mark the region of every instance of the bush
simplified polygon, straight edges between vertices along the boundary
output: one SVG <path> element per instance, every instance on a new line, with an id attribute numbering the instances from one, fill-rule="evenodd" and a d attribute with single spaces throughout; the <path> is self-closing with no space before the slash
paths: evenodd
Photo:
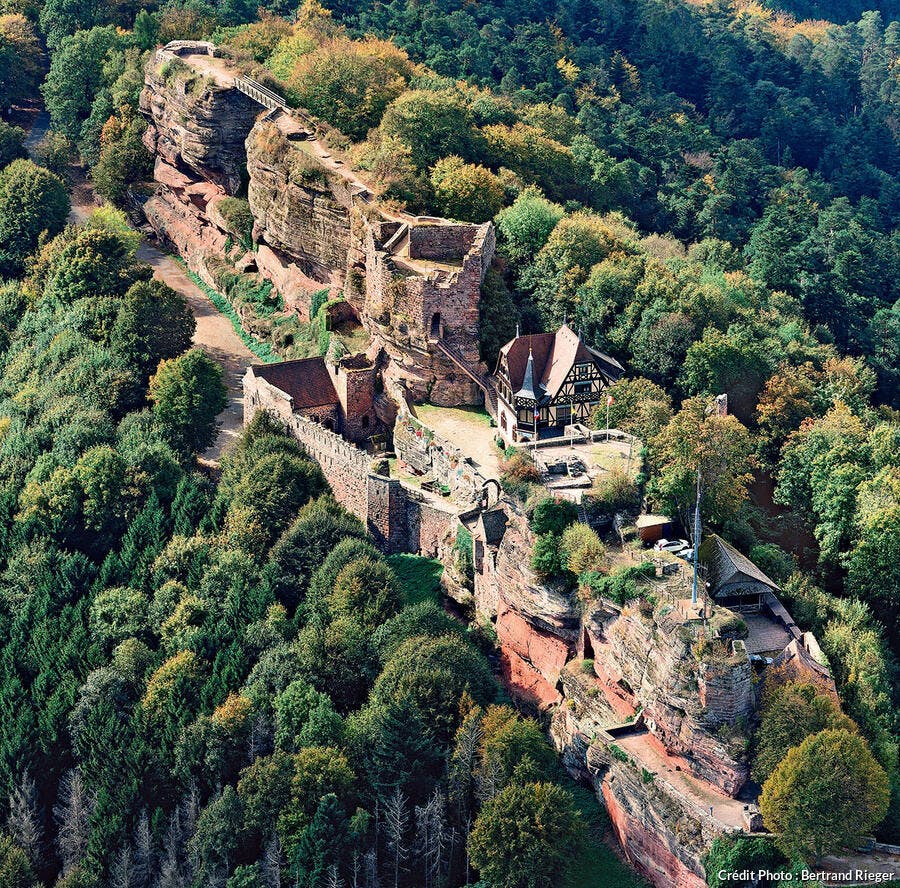
<path id="1" fill-rule="evenodd" d="M 606 554 L 605 549 L 597 533 L 588 525 L 576 522 L 565 528 L 561 540 L 561 552 L 564 565 L 567 569 L 577 576 L 590 572 L 600 573 L 604 572 L 606 561 Z"/>
<path id="2" fill-rule="evenodd" d="M 616 467 L 596 479 L 585 504 L 589 511 L 594 515 L 611 518 L 617 514 L 623 515 L 628 520 L 640 513 L 641 497 L 637 484 L 620 468 Z"/>
<path id="3" fill-rule="evenodd" d="M 501 463 L 502 472 L 500 482 L 504 491 L 524 501 L 528 498 L 532 486 L 540 482 L 541 476 L 530 454 L 522 450 L 511 448 L 504 452 L 504 458 Z"/>
<path id="4" fill-rule="evenodd" d="M 216 205 L 216 209 L 225 222 L 228 229 L 238 240 L 245 250 L 252 251 L 254 247 L 252 233 L 254 218 L 248 201 L 234 197 L 226 197 Z"/>
<path id="5" fill-rule="evenodd" d="M 547 533 L 537 537 L 533 545 L 530 563 L 533 570 L 542 577 L 549 577 L 560 574 L 563 569 L 563 564 L 560 549 L 560 537 L 552 533 Z"/>
<path id="6" fill-rule="evenodd" d="M 604 576 L 594 573 L 587 573 L 580 578 L 595 596 L 608 598 L 620 605 L 624 605 L 641 595 L 639 581 L 654 574 L 655 568 L 652 562 L 644 562 L 639 565 L 631 566 L 618 569 L 608 576 Z"/>
<path id="7" fill-rule="evenodd" d="M 542 535 L 550 533 L 561 536 L 564 530 L 578 518 L 578 509 L 574 502 L 560 498 L 547 496 L 538 502 L 530 516 L 530 525 L 533 532 L 537 535 Z"/>

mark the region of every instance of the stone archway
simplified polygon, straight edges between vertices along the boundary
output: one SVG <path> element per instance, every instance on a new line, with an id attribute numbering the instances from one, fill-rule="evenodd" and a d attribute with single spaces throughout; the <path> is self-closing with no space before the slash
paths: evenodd
<path id="1" fill-rule="evenodd" d="M 430 327 L 430 338 L 434 339 L 438 339 L 442 337 L 442 321 L 440 312 L 435 312 L 431 318 Z"/>
<path id="2" fill-rule="evenodd" d="M 486 509 L 494 505 L 499 501 L 501 493 L 501 488 L 499 482 L 493 478 L 486 479 L 482 486 L 482 493 L 481 502 L 482 508 Z M 494 488 L 494 493 L 493 504 L 491 501 L 491 488 Z"/>

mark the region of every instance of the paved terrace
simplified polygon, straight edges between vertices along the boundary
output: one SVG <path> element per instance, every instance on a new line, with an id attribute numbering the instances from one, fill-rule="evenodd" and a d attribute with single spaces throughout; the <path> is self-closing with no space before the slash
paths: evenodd
<path id="1" fill-rule="evenodd" d="M 744 830 L 744 802 L 731 798 L 714 787 L 695 777 L 686 770 L 687 764 L 680 757 L 668 754 L 658 739 L 647 731 L 615 737 L 615 744 L 648 771 L 656 774 L 656 779 L 665 781 L 696 805 L 699 812 L 711 816 L 726 828 Z"/>

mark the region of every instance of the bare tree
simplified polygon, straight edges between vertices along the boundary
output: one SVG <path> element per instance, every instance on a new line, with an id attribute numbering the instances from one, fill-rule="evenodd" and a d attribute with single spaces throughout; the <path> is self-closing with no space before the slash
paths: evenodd
<path id="1" fill-rule="evenodd" d="M 280 888 L 281 882 L 281 874 L 284 860 L 281 840 L 276 831 L 271 841 L 266 846 L 262 862 L 263 877 L 266 884 L 271 888 Z"/>
<path id="2" fill-rule="evenodd" d="M 338 865 L 334 864 L 329 867 L 326 885 L 326 888 L 344 888 L 344 883 L 339 874 Z"/>
<path id="3" fill-rule="evenodd" d="M 442 883 L 446 862 L 447 832 L 445 799 L 439 789 L 435 791 L 426 804 L 415 808 L 416 841 L 415 850 L 422 866 L 424 888 L 431 888 Z"/>
<path id="4" fill-rule="evenodd" d="M 60 783 L 59 801 L 54 808 L 54 816 L 58 825 L 57 841 L 63 866 L 63 874 L 67 873 L 80 862 L 86 849 L 90 833 L 90 818 L 94 805 L 94 801 L 84 784 L 80 770 L 76 768 L 66 773 Z"/>
<path id="5" fill-rule="evenodd" d="M 406 861 L 409 850 L 405 843 L 406 833 L 409 820 L 409 812 L 406 798 L 398 785 L 384 802 L 382 814 L 382 826 L 388 847 L 391 851 L 393 862 L 393 882 L 394 888 L 398 888 L 401 865 Z"/>
<path id="6" fill-rule="evenodd" d="M 134 835 L 134 850 L 133 861 L 134 885 L 138 888 L 148 888 L 154 868 L 154 853 L 148 815 L 146 809 L 142 809 Z"/>
<path id="7" fill-rule="evenodd" d="M 32 865 L 38 865 L 41 861 L 44 844 L 44 834 L 43 821 L 35 783 L 27 767 L 22 773 L 19 783 L 14 788 L 8 799 L 9 813 L 7 824 L 8 831 L 15 842 L 26 854 Z"/>
<path id="8" fill-rule="evenodd" d="M 274 735 L 272 721 L 269 715 L 262 710 L 252 723 L 248 743 L 248 759 L 250 764 L 260 757 L 270 754 L 274 747 L 273 739 Z"/>
<path id="9" fill-rule="evenodd" d="M 129 845 L 125 845 L 118 853 L 111 869 L 110 876 L 110 888 L 136 888 L 135 874 L 134 857 L 131 849 Z"/>
<path id="10" fill-rule="evenodd" d="M 376 848 L 372 848 L 366 854 L 363 861 L 364 881 L 365 888 L 380 888 L 380 884 L 378 876 L 378 860 Z"/>
<path id="11" fill-rule="evenodd" d="M 192 882 L 194 875 L 194 862 L 191 856 L 185 853 L 185 849 L 189 848 L 196 833 L 200 807 L 200 793 L 196 781 L 192 779 L 188 790 L 179 807 L 179 821 L 177 825 L 179 831 L 178 842 L 179 859 L 181 860 L 183 873 L 186 882 Z"/>
<path id="12" fill-rule="evenodd" d="M 177 806 L 171 815 L 166 832 L 160 869 L 158 888 L 181 888 L 185 883 L 183 864 L 182 845 L 183 831 L 179 809 Z"/>
<path id="13" fill-rule="evenodd" d="M 480 802 L 484 804 L 494 798 L 503 787 L 503 769 L 502 764 L 497 757 L 488 755 L 484 759 L 476 775 L 476 794 Z"/>
<path id="14" fill-rule="evenodd" d="M 350 888 L 360 888 L 361 863 L 358 851 L 354 850 L 352 855 L 351 870 L 351 883 Z"/>

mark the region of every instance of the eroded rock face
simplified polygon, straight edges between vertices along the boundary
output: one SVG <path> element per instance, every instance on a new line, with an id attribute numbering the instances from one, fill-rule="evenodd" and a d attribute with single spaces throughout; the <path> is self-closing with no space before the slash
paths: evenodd
<path id="1" fill-rule="evenodd" d="M 179 61 L 158 61 L 152 58 L 145 73 L 145 86 L 140 98 L 140 109 L 152 121 L 146 137 L 147 147 L 167 164 L 195 178 L 205 180 L 218 186 L 227 194 L 235 194 L 239 190 L 245 157 L 244 142 L 262 108 L 237 90 L 222 87 Z"/>
<path id="2" fill-rule="evenodd" d="M 256 240 L 269 246 L 277 253 L 295 260 L 302 271 L 312 279 L 325 283 L 341 283 L 350 243 L 350 196 L 344 181 L 325 172 L 299 143 L 290 143 L 272 122 L 260 120 L 246 139 L 247 170 L 249 175 L 248 198 L 254 218 Z"/>
<path id="3" fill-rule="evenodd" d="M 492 612 L 495 617 L 504 678 L 515 693 L 543 707 L 559 702 L 562 698 L 558 685 L 563 666 L 574 654 L 580 627 L 580 620 L 574 595 L 557 587 L 543 583 L 529 567 L 533 540 L 526 517 L 518 507 L 510 504 L 507 509 L 509 520 L 492 569 L 493 575 L 503 579 L 500 583 L 476 582 L 476 606 L 480 613 Z"/>
<path id="4" fill-rule="evenodd" d="M 600 634 L 592 633 L 595 668 L 603 684 L 633 705 L 642 707 L 645 724 L 672 754 L 684 756 L 694 774 L 730 795 L 735 796 L 749 777 L 747 762 L 737 760 L 715 733 L 722 719 L 710 716 L 699 691 L 704 679 L 713 672 L 720 681 L 732 680 L 742 715 L 752 710 L 753 694 L 749 661 L 745 658 L 719 664 L 700 662 L 692 650 L 695 639 L 664 606 L 649 613 L 634 605 L 605 620 Z"/>
<path id="5" fill-rule="evenodd" d="M 711 844 L 724 831 L 710 818 L 704 816 L 688 805 L 662 781 L 644 779 L 632 764 L 611 760 L 601 747 L 591 747 L 588 756 L 589 768 L 610 816 L 614 830 L 630 862 L 656 886 L 673 886 L 677 888 L 705 888 L 706 883 L 701 859 Z"/>
<path id="6" fill-rule="evenodd" d="M 599 799 L 607 806 L 618 837 L 632 863 L 658 887 L 700 888 L 705 884 L 702 859 L 716 835 L 744 828 L 743 804 L 733 799 L 748 778 L 745 720 L 753 718 L 754 694 L 749 661 L 743 648 L 705 642 L 708 631 L 699 620 L 690 620 L 673 601 L 637 600 L 623 607 L 607 600 L 592 602 L 585 611 L 577 595 L 540 582 L 528 566 L 534 539 L 521 506 L 506 500 L 502 505 L 508 520 L 500 545 L 476 561 L 476 611 L 495 620 L 504 678 L 512 693 L 551 711 L 550 737 L 571 776 L 592 784 Z"/>

